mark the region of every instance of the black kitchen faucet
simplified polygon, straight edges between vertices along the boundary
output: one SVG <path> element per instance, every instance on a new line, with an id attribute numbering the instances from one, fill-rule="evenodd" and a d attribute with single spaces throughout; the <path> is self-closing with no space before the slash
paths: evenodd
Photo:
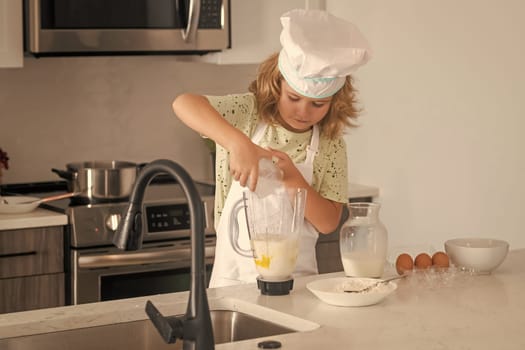
<path id="1" fill-rule="evenodd" d="M 191 242 L 191 275 L 190 294 L 186 314 L 182 317 L 164 317 L 149 299 L 146 304 L 146 312 L 151 320 L 166 343 L 174 343 L 178 338 L 183 339 L 183 349 L 206 350 L 214 349 L 214 340 L 209 307 L 206 292 L 205 248 L 204 213 L 204 206 L 194 182 L 188 173 L 178 164 L 172 161 L 162 159 L 151 162 L 142 168 L 137 178 L 130 196 L 130 201 L 125 216 L 120 223 L 113 240 L 114 245 L 123 250 L 137 250 L 142 247 L 143 233 L 142 205 L 146 189 L 150 181 L 157 175 L 166 173 L 174 178 L 180 185 L 188 201 L 190 214 Z"/>

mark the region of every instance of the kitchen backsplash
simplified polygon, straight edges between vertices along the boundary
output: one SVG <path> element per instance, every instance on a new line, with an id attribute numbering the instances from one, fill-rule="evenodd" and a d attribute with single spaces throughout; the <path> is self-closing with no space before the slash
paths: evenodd
<path id="1" fill-rule="evenodd" d="M 173 56 L 137 56 L 127 57 L 114 56 L 110 57 L 83 57 L 25 58 L 23 69 L 0 69 L 0 146 L 10 157 L 9 170 L 4 171 L 2 182 L 7 183 L 59 180 L 58 176 L 51 172 L 51 168 L 64 168 L 67 163 L 78 161 L 115 159 L 139 162 L 145 162 L 160 158 L 168 158 L 180 163 L 197 179 L 212 179 L 212 169 L 208 148 L 198 135 L 189 129 L 174 116 L 170 106 L 174 97 L 183 92 L 192 92 L 206 94 L 223 94 L 247 91 L 248 84 L 255 77 L 256 65 L 218 65 L 179 61 Z"/>

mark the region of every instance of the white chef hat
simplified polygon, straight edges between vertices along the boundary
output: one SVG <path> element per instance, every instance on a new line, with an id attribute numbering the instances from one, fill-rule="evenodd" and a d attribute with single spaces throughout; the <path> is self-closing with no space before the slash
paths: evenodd
<path id="1" fill-rule="evenodd" d="M 303 96 L 314 98 L 322 98 L 331 96 L 344 86 L 346 77 L 370 59 L 372 52 L 366 40 L 355 25 L 321 10 L 312 10 L 296 9 L 285 13 L 281 17 L 281 23 L 283 27 L 280 37 L 282 49 L 279 55 L 279 68 L 283 76 L 291 87 Z"/>

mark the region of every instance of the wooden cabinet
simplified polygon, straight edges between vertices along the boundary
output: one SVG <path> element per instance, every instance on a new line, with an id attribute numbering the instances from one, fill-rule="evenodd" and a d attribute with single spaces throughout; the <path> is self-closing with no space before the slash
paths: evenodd
<path id="1" fill-rule="evenodd" d="M 52 274 L 17 278 L 5 279 L 0 279 L 0 313 L 4 313 L 15 312 L 61 306 L 65 305 L 65 288 L 64 273 Z"/>
<path id="2" fill-rule="evenodd" d="M 22 1 L 4 0 L 0 0 L 0 68 L 5 67 L 23 67 L 23 31 L 22 8 Z"/>
<path id="3" fill-rule="evenodd" d="M 0 231 L 0 313 L 12 312 L 60 306 L 65 305 L 64 256 L 63 249 L 63 226 L 58 226 L 49 227 Z"/>

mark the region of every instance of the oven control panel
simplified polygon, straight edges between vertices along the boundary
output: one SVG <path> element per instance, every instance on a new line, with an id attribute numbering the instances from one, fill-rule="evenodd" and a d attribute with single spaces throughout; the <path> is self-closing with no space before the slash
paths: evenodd
<path id="1" fill-rule="evenodd" d="M 113 234 L 126 213 L 128 203 L 105 203 L 103 204 L 68 207 L 67 212 L 70 220 L 71 240 L 71 247 L 86 247 L 106 245 L 112 245 Z M 190 238 L 190 211 L 186 199 L 173 198 L 168 200 L 146 201 L 142 209 L 142 219 L 144 235 L 143 242 L 149 242 L 173 239 Z M 204 206 L 205 234 L 210 235 L 215 234 L 213 213 L 214 209 L 214 197 L 209 195 L 201 197 Z"/>
<path id="2" fill-rule="evenodd" d="M 163 239 L 170 237 L 176 238 L 189 237 L 189 232 L 191 227 L 190 220 L 191 216 L 189 206 L 187 201 L 175 200 L 168 200 L 166 201 L 152 201 L 144 204 L 143 210 L 144 226 L 146 233 L 144 239 L 149 240 Z M 203 213 L 205 222 L 205 228 L 206 234 L 214 234 L 214 222 L 213 217 L 214 205 L 214 197 L 208 196 L 202 197 L 204 209 Z"/>
<path id="3" fill-rule="evenodd" d="M 185 202 L 180 204 L 152 205 L 146 206 L 146 219 L 148 231 L 149 233 L 190 229 L 190 218 L 189 207 Z"/>

